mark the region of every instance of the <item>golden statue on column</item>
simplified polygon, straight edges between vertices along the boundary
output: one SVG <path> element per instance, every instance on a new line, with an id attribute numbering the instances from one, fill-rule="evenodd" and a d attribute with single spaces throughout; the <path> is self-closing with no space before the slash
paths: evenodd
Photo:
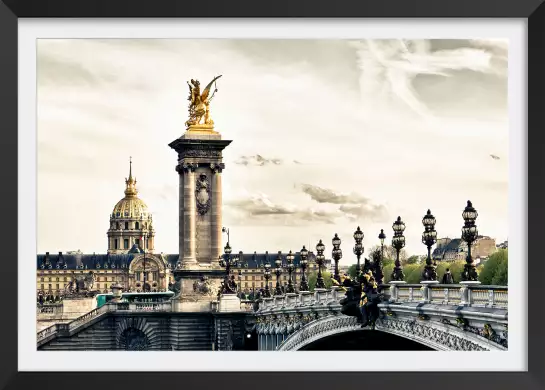
<path id="1" fill-rule="evenodd" d="M 188 84 L 190 92 L 188 99 L 190 103 L 188 107 L 189 111 L 189 118 L 185 124 L 188 127 L 196 126 L 201 127 L 208 127 L 212 128 L 215 122 L 211 119 L 210 112 L 210 103 L 217 91 L 216 82 L 222 75 L 216 77 L 209 83 L 201 94 L 200 85 L 200 81 L 192 79 Z M 210 90 L 214 84 L 214 91 L 210 95 Z"/>

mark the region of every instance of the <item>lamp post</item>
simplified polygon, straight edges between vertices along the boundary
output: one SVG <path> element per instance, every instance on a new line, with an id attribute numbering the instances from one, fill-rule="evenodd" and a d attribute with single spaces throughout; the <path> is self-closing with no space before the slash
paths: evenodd
<path id="1" fill-rule="evenodd" d="M 427 213 L 422 220 L 425 230 L 422 235 L 422 241 L 427 247 L 427 255 L 426 264 L 422 276 L 422 281 L 437 281 L 436 265 L 432 263 L 431 254 L 431 247 L 436 243 L 437 239 L 437 233 L 434 228 L 435 228 L 436 220 L 429 209 L 428 209 Z"/>
<path id="2" fill-rule="evenodd" d="M 274 295 L 283 295 L 280 283 L 280 277 L 282 270 L 281 271 L 282 264 L 281 251 L 280 252 L 279 250 L 275 263 L 276 285 L 274 293 Z"/>
<path id="3" fill-rule="evenodd" d="M 384 242 L 386 238 L 386 236 L 382 228 L 381 231 L 378 237 L 381 243 L 381 253 L 380 257 L 376 263 L 374 264 L 375 268 L 375 275 L 376 281 L 379 286 L 383 284 L 383 280 L 384 276 L 383 272 L 384 250 Z"/>
<path id="4" fill-rule="evenodd" d="M 364 249 L 362 242 L 364 235 L 359 226 L 358 226 L 356 231 L 355 231 L 353 236 L 356 243 L 355 244 L 353 251 L 357 257 L 356 274 L 358 278 L 361 270 L 360 259 L 360 258 L 363 253 Z"/>
<path id="5" fill-rule="evenodd" d="M 340 248 L 341 243 L 341 239 L 338 236 L 336 232 L 335 235 L 332 241 L 333 248 L 332 252 L 332 256 L 335 262 L 334 275 L 334 279 L 339 283 L 341 282 L 339 272 L 339 261 L 342 257 L 342 251 Z"/>
<path id="6" fill-rule="evenodd" d="M 477 225 L 476 227 L 475 221 L 478 215 L 476 209 L 472 206 L 472 202 L 468 200 L 467 205 L 462 214 L 462 216 L 465 222 L 462 231 L 462 239 L 468 244 L 468 253 L 466 259 L 466 263 L 464 266 L 464 270 L 462 273 L 462 281 L 467 282 L 478 282 L 478 276 L 471 254 L 471 244 L 476 241 L 478 234 Z"/>
<path id="7" fill-rule="evenodd" d="M 293 270 L 294 272 L 295 267 L 293 263 L 294 257 L 291 250 L 290 250 L 287 256 L 286 256 L 288 276 L 288 285 L 286 291 L 288 293 L 295 293 L 295 289 L 293 283 L 292 276 Z"/>
<path id="8" fill-rule="evenodd" d="M 300 252 L 300 258 L 301 256 L 300 262 L 302 271 L 302 275 L 299 290 L 302 291 L 309 291 L 309 287 L 308 282 L 306 278 L 305 272 L 308 265 L 308 250 L 307 250 L 304 245 Z"/>
<path id="9" fill-rule="evenodd" d="M 231 268 L 235 266 L 240 266 L 243 261 L 240 255 L 243 252 L 239 252 L 239 257 L 231 257 L 232 249 L 230 245 L 228 241 L 224 249 L 224 256 L 220 256 L 219 261 L 219 265 L 226 268 L 226 273 L 224 281 L 221 292 L 223 294 L 229 294 L 236 293 L 236 288 L 232 285 L 230 277 Z"/>
<path id="10" fill-rule="evenodd" d="M 265 287 L 263 295 L 264 298 L 270 298 L 271 294 L 269 286 L 269 281 L 271 277 L 271 266 L 269 262 L 267 261 L 264 265 L 264 276 L 266 283 L 265 282 Z"/>
<path id="11" fill-rule="evenodd" d="M 143 264 L 143 290 L 145 293 L 147 288 L 146 279 L 146 245 L 147 233 L 144 233 L 142 239 L 143 239 L 143 243 L 142 244 L 144 253 Z"/>
<path id="12" fill-rule="evenodd" d="M 316 258 L 316 262 L 318 265 L 318 272 L 316 286 L 317 289 L 324 289 L 325 285 L 324 280 L 322 274 L 322 268 L 325 258 L 323 254 L 324 250 L 325 250 L 325 246 L 322 242 L 322 240 L 320 240 L 316 247 L 317 253 Z"/>
<path id="13" fill-rule="evenodd" d="M 392 273 L 392 281 L 403 281 L 404 276 L 399 257 L 401 249 L 405 246 L 405 237 L 402 235 L 405 229 L 405 225 L 402 221 L 399 215 L 392 227 L 394 231 L 394 236 L 392 239 L 392 245 L 396 251 L 396 258 L 395 265 L 394 269 Z"/>

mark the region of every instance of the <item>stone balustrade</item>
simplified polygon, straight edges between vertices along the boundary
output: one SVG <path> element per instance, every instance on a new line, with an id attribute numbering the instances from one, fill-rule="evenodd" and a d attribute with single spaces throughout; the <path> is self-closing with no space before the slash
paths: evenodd
<path id="1" fill-rule="evenodd" d="M 63 310 L 63 305 L 62 303 L 60 304 L 50 304 L 38 305 L 37 308 L 37 314 L 53 314 L 57 315 L 62 314 Z"/>
<path id="2" fill-rule="evenodd" d="M 410 284 L 403 283 L 399 284 L 384 285 L 382 292 L 389 303 L 422 302 L 446 305 L 458 305 L 480 307 L 494 307 L 508 309 L 508 286 L 500 286 L 471 285 L 455 284 Z M 309 306 L 315 307 L 337 305 L 344 296 L 344 291 L 336 286 L 329 289 L 317 289 L 312 292 L 301 292 L 259 299 L 259 312 L 283 309 L 298 308 Z"/>
<path id="3" fill-rule="evenodd" d="M 156 311 L 168 312 L 172 311 L 172 303 L 167 301 L 168 302 L 138 302 L 129 304 L 128 310 L 133 311 L 147 311 L 158 312 Z"/>
<path id="4" fill-rule="evenodd" d="M 243 311 L 248 312 L 252 312 L 254 309 L 254 301 L 246 300 L 241 300 L 240 305 L 240 309 Z"/>

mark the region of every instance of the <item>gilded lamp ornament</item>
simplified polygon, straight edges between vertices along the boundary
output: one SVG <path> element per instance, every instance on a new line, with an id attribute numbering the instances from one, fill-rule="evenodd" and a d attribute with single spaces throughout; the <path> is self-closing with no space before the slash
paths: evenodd
<path id="1" fill-rule="evenodd" d="M 188 107 L 189 113 L 189 118 L 185 124 L 188 127 L 200 125 L 206 125 L 211 127 L 215 124 L 210 115 L 210 103 L 217 91 L 216 82 L 221 76 L 221 75 L 214 78 L 205 88 L 201 94 L 200 83 L 198 80 L 191 79 L 188 83 L 190 93 L 188 99 L 190 103 Z M 210 91 L 214 84 L 214 91 L 210 95 Z"/>

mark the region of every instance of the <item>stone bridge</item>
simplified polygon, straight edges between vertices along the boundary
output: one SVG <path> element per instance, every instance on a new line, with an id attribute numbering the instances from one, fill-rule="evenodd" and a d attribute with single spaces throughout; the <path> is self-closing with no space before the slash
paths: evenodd
<path id="1" fill-rule="evenodd" d="M 375 343 L 375 349 L 388 350 L 388 345 L 397 348 L 404 343 L 409 346 L 404 349 L 463 350 L 507 350 L 507 308 L 508 288 L 500 286 L 460 285 L 427 285 L 403 284 L 384 285 L 385 300 L 379 304 L 380 314 L 374 329 L 362 328 L 355 318 L 342 314 L 339 302 L 345 295 L 337 287 L 272 297 L 258 301 L 256 311 L 252 302 L 243 302 L 235 311 L 223 312 L 218 310 L 217 302 L 212 302 L 210 311 L 201 313 L 176 312 L 172 301 L 156 303 L 109 303 L 66 323 L 57 323 L 37 332 L 37 348 L 43 350 L 277 350 L 283 351 L 312 349 L 339 350 L 338 344 L 328 342 L 339 336 L 359 349 L 366 349 L 365 343 Z"/>
<path id="2" fill-rule="evenodd" d="M 385 286 L 386 300 L 379 304 L 380 315 L 375 325 L 374 334 L 387 334 L 408 340 L 434 350 L 507 350 L 508 344 L 507 313 L 508 299 L 508 288 L 503 286 L 463 285 L 427 285 L 403 284 Z M 282 351 L 306 349 L 318 342 L 342 334 L 352 339 L 362 332 L 369 332 L 369 327 L 362 328 L 355 317 L 351 317 L 341 314 L 339 301 L 344 297 L 344 293 L 335 287 L 330 290 L 324 289 L 263 299 L 256 313 L 256 329 L 259 350 L 278 350 Z"/>

